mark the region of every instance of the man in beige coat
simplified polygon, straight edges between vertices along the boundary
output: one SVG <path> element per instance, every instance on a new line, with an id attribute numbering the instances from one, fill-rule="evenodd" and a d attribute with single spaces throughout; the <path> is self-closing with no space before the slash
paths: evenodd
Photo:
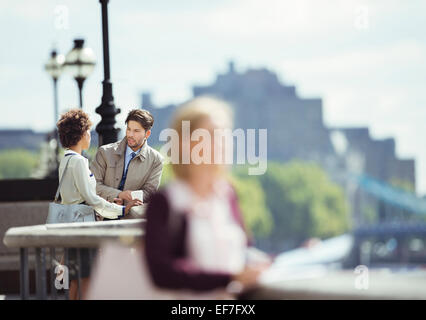
<path id="1" fill-rule="evenodd" d="M 90 168 L 96 179 L 97 184 L 96 189 L 98 195 L 109 201 L 113 201 L 121 204 L 132 199 L 131 191 L 143 190 L 143 202 L 146 203 L 151 195 L 158 189 L 161 178 L 164 158 L 159 152 L 147 145 L 147 140 L 151 133 L 151 129 L 154 122 L 152 115 L 147 110 L 136 109 L 129 112 L 125 122 L 127 124 L 126 133 L 126 137 L 120 141 L 106 145 L 100 147 L 97 152 L 95 158 L 92 162 Z"/>

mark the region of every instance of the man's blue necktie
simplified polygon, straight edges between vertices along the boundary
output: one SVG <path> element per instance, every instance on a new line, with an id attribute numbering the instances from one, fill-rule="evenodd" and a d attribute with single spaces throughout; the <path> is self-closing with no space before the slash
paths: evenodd
<path id="1" fill-rule="evenodd" d="M 136 154 L 137 153 L 133 152 L 132 151 L 130 160 L 126 168 L 125 169 L 125 170 L 120 183 L 118 188 L 119 190 L 123 190 L 124 189 L 124 185 L 126 180 L 128 169 L 130 165 L 130 163 L 136 155 Z"/>

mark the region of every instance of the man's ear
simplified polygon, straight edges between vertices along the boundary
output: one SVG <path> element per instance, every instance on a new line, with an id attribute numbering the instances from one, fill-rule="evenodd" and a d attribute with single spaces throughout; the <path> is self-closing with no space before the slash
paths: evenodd
<path id="1" fill-rule="evenodd" d="M 151 130 L 148 130 L 146 133 L 146 139 L 148 139 L 151 134 Z"/>

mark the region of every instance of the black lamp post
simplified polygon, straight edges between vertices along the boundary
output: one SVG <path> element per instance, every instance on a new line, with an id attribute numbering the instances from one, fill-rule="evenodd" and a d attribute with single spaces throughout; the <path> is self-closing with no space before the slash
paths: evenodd
<path id="1" fill-rule="evenodd" d="M 84 47 L 84 39 L 75 39 L 73 49 L 67 54 L 65 63 L 66 71 L 72 75 L 78 84 L 80 108 L 83 108 L 82 93 L 83 86 L 84 82 L 89 75 L 93 72 L 95 64 L 95 57 L 93 52 L 91 48 Z"/>
<path id="2" fill-rule="evenodd" d="M 101 116 L 101 120 L 96 127 L 96 130 L 99 136 L 99 146 L 117 141 L 118 137 L 119 128 L 115 128 L 115 118 L 116 114 L 120 113 L 120 109 L 115 107 L 112 91 L 112 84 L 110 80 L 110 67 L 109 50 L 108 27 L 108 8 L 107 8 L 109 0 L 100 0 L 101 5 L 102 19 L 103 49 L 104 71 L 103 94 L 101 104 L 95 111 Z"/>
<path id="3" fill-rule="evenodd" d="M 57 171 L 58 164 L 59 144 L 58 131 L 57 133 L 56 123 L 58 120 L 59 115 L 58 114 L 58 104 L 57 83 L 58 79 L 63 71 L 63 66 L 65 61 L 65 57 L 61 54 L 57 54 L 56 50 L 52 50 L 50 59 L 48 61 L 45 65 L 45 69 L 52 78 L 53 82 L 54 96 L 54 136 L 56 141 L 55 152 L 55 166 L 57 167 L 52 170 Z"/>

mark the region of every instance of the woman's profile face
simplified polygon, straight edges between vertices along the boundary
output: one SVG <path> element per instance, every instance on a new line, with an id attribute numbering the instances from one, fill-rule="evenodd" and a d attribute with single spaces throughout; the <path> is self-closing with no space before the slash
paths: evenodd
<path id="1" fill-rule="evenodd" d="M 89 148 L 90 147 L 91 137 L 90 129 L 86 130 L 86 131 L 83 136 L 83 144 L 82 149 L 85 150 Z"/>

